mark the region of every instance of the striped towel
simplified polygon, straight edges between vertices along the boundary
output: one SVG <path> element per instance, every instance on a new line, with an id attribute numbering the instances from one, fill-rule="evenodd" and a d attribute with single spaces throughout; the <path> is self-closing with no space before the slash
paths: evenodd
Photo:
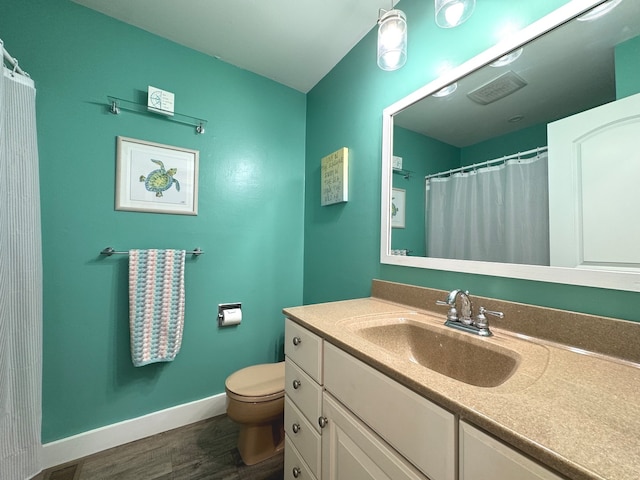
<path id="1" fill-rule="evenodd" d="M 185 298 L 184 287 L 184 267 L 186 252 L 182 250 L 129 250 L 129 299 L 131 354 L 134 366 L 138 367 L 151 363 L 173 360 L 180 349 L 183 331 Z"/>

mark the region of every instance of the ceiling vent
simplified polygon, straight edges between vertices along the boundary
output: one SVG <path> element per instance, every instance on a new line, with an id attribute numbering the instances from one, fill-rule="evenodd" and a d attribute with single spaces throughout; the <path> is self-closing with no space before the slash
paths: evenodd
<path id="1" fill-rule="evenodd" d="M 527 85 L 527 83 L 513 71 L 507 71 L 489 82 L 475 89 L 467 94 L 470 99 L 478 104 L 485 105 L 492 103 L 511 94 Z"/>

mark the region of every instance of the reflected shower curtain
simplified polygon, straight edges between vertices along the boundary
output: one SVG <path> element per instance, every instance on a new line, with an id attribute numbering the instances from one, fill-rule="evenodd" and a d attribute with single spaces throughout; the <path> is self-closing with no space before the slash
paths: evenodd
<path id="1" fill-rule="evenodd" d="M 445 178 L 431 178 L 426 183 L 426 223 L 427 253 L 429 257 L 539 265 L 549 265 L 547 152 L 528 159 L 515 159 L 498 166 L 485 167 L 469 173 L 458 173 Z"/>
<path id="2" fill-rule="evenodd" d="M 42 276 L 39 187 L 35 111 L 35 89 L 31 80 L 18 74 L 12 76 L 11 71 L 3 66 L 0 76 L 0 479 L 29 479 L 41 470 L 41 420 Z"/>

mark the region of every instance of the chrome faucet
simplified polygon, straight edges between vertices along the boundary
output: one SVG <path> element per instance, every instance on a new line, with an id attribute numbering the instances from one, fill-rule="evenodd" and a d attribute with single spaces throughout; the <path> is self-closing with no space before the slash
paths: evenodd
<path id="1" fill-rule="evenodd" d="M 450 306 L 450 308 L 446 319 L 454 322 L 458 321 L 466 325 L 469 325 L 473 323 L 472 317 L 473 313 L 473 306 L 469 296 L 469 292 L 456 289 L 449 293 L 446 301 L 438 301 L 437 304 Z M 460 317 L 458 317 L 458 311 L 456 308 L 456 301 L 459 296 L 461 301 Z"/>
<path id="2" fill-rule="evenodd" d="M 473 319 L 473 306 L 468 291 L 464 291 L 457 289 L 451 291 L 448 295 L 446 301 L 437 300 L 436 305 L 444 305 L 450 307 L 447 315 L 447 319 L 444 325 L 460 330 L 482 336 L 491 336 L 492 332 L 490 331 L 488 321 L 486 317 L 487 314 L 502 318 L 505 316 L 502 312 L 490 311 L 481 306 L 477 317 Z M 458 311 L 456 307 L 456 302 L 458 297 L 460 297 L 461 304 L 460 315 L 458 317 Z"/>

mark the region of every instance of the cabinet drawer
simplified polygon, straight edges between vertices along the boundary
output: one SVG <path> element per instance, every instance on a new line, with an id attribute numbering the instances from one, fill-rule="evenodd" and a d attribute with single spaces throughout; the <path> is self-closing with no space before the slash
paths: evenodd
<path id="1" fill-rule="evenodd" d="M 513 449 L 466 423 L 460 421 L 459 451 L 460 461 L 460 480 L 508 479 L 529 480 L 561 480 L 561 478 Z"/>
<path id="2" fill-rule="evenodd" d="M 284 480 L 316 480 L 316 477 L 312 473 L 310 469 L 297 450 L 289 438 L 290 437 L 285 437 L 285 444 L 284 467 Z"/>
<path id="3" fill-rule="evenodd" d="M 285 321 L 285 354 L 289 357 L 311 377 L 319 384 L 323 384 L 322 373 L 322 368 L 323 342 L 321 338 L 287 318 Z"/>
<path id="4" fill-rule="evenodd" d="M 285 408 L 284 423 L 285 433 L 307 464 L 314 475 L 319 478 L 320 474 L 321 450 L 321 437 L 291 400 L 285 397 Z"/>
<path id="5" fill-rule="evenodd" d="M 443 409 L 330 344 L 324 343 L 324 362 L 325 388 L 346 405 L 366 424 L 432 480 L 454 480 L 456 472 L 456 421 L 454 415 Z"/>
<path id="6" fill-rule="evenodd" d="M 320 427 L 317 421 L 321 413 L 322 399 L 322 388 L 289 358 L 285 358 L 285 390 L 286 394 L 296 405 L 320 434 Z"/>

